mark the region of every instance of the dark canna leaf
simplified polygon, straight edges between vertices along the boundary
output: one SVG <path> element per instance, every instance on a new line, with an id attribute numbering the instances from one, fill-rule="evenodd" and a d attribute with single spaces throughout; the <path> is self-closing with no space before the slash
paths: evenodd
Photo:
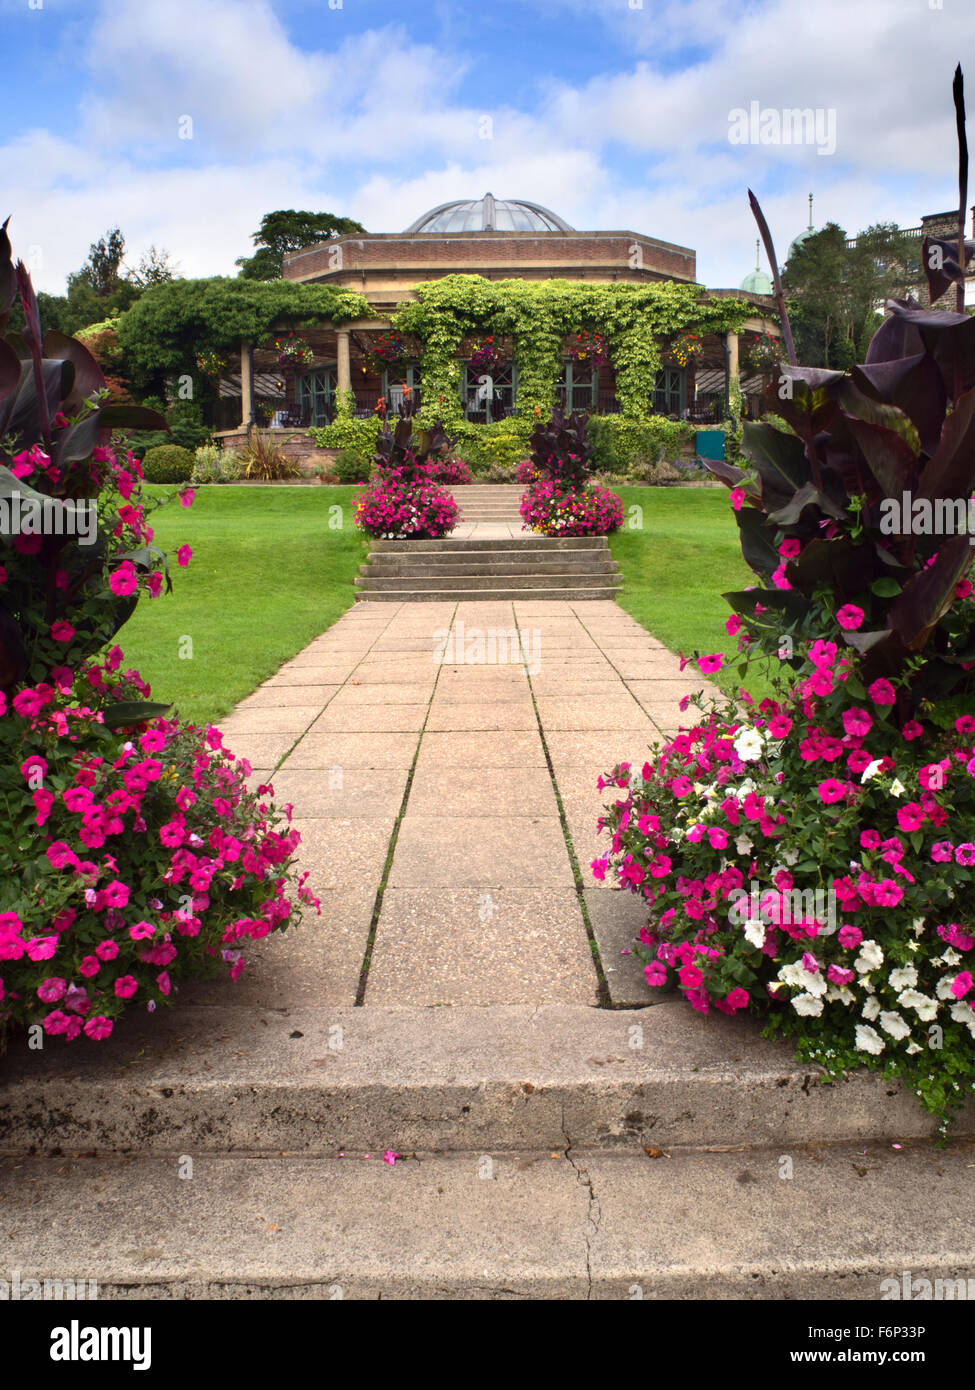
<path id="1" fill-rule="evenodd" d="M 810 467 L 802 440 L 779 430 L 766 423 L 746 422 L 743 428 L 742 450 L 753 464 L 761 482 L 761 497 L 766 510 L 787 505 L 797 489 L 810 480 Z"/>
<path id="2" fill-rule="evenodd" d="M 85 401 L 105 388 L 105 377 L 97 361 L 82 343 L 55 330 L 49 330 L 44 334 L 43 349 L 45 358 L 70 361 L 76 370 L 70 394 L 61 402 L 60 410 L 69 417 L 79 414 Z"/>
<path id="3" fill-rule="evenodd" d="M 850 419 L 849 428 L 884 496 L 900 496 L 904 491 L 913 489 L 920 467 L 918 454 L 900 434 L 882 426 L 861 420 Z M 917 437 L 911 424 L 911 432 Z"/>
<path id="4" fill-rule="evenodd" d="M 835 504 L 828 496 L 811 481 L 796 490 L 789 502 L 774 512 L 767 512 L 768 520 L 782 527 L 795 525 L 806 507 L 816 505 L 821 512 L 836 519 L 842 519 L 846 514 L 844 508 Z"/>
<path id="5" fill-rule="evenodd" d="M 165 716 L 172 709 L 172 705 L 153 702 L 129 701 L 131 702 L 121 702 L 106 706 L 103 712 L 105 725 L 112 730 Z"/>
<path id="6" fill-rule="evenodd" d="M 726 592 L 722 596 L 738 614 L 755 620 L 755 606 L 759 603 L 771 613 L 782 615 L 791 622 L 799 622 L 809 613 L 811 606 L 810 601 L 795 590 L 774 590 L 750 589 L 750 590 Z"/>
<path id="7" fill-rule="evenodd" d="M 898 634 L 908 650 L 921 650 L 932 630 L 954 601 L 956 585 L 964 576 L 971 565 L 975 552 L 967 534 L 943 539 L 934 563 L 912 576 L 905 584 L 901 594 L 888 611 L 888 623 Z"/>
<path id="8" fill-rule="evenodd" d="M 966 392 L 956 401 L 954 409 L 945 421 L 939 448 L 925 468 L 920 480 L 919 496 L 929 499 L 969 498 L 975 488 L 975 388 Z"/>
<path id="9" fill-rule="evenodd" d="M 0 332 L 2 332 L 17 297 L 17 283 L 12 258 L 12 248 L 7 230 L 9 215 L 0 228 Z"/>
<path id="10" fill-rule="evenodd" d="M 933 358 L 927 352 L 889 362 L 869 363 L 852 368 L 851 379 L 862 393 L 899 408 L 914 423 L 923 451 L 930 455 L 937 446 L 947 406 L 947 395 L 941 374 Z"/>
<path id="11" fill-rule="evenodd" d="M 100 424 L 102 428 L 113 430 L 165 430 L 169 428 L 167 421 L 160 413 L 145 406 L 124 404 L 107 404 L 100 409 Z"/>
<path id="12" fill-rule="evenodd" d="M 952 285 L 964 283 L 965 275 L 959 264 L 959 248 L 957 239 L 934 238 L 929 236 L 922 241 L 922 260 L 928 284 L 930 301 L 934 305 Z M 965 261 L 966 269 L 975 251 L 975 242 L 965 240 Z"/>
<path id="13" fill-rule="evenodd" d="M 768 525 L 762 512 L 752 507 L 742 507 L 735 515 L 739 531 L 743 557 L 750 568 L 759 573 L 771 573 L 778 568 L 781 562 L 774 540 L 774 531 Z"/>

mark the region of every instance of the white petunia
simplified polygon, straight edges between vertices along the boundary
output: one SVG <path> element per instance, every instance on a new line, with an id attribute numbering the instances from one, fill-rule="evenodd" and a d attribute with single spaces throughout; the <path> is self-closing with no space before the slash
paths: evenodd
<path id="1" fill-rule="evenodd" d="M 794 848 L 781 849 L 781 857 L 786 865 L 792 866 L 799 860 L 799 851 Z"/>
<path id="2" fill-rule="evenodd" d="M 831 982 L 827 994 L 827 998 L 831 1001 L 839 1001 L 848 1007 L 855 1003 L 855 997 L 852 991 L 846 986 L 837 986 Z"/>
<path id="3" fill-rule="evenodd" d="M 874 940 L 865 940 L 861 945 L 859 953 L 854 962 L 854 967 L 858 973 L 863 974 L 882 965 L 884 960 L 884 955 L 882 950 Z"/>
<path id="4" fill-rule="evenodd" d="M 947 967 L 952 968 L 958 965 L 962 959 L 961 955 L 955 950 L 949 947 L 938 959 Z"/>
<path id="5" fill-rule="evenodd" d="M 767 933 L 766 926 L 760 919 L 748 919 L 744 925 L 744 935 L 748 942 L 760 950 L 764 945 Z"/>
<path id="6" fill-rule="evenodd" d="M 951 986 L 952 982 L 950 977 L 944 975 L 938 982 L 935 991 L 938 998 L 942 1000 L 950 1001 L 955 998 Z"/>
<path id="7" fill-rule="evenodd" d="M 953 1021 L 965 1024 L 971 1028 L 975 1023 L 975 1010 L 969 1004 L 964 1001 L 957 1001 L 951 1006 L 950 1013 Z"/>
<path id="8" fill-rule="evenodd" d="M 938 1006 L 936 1001 L 928 996 L 913 989 L 908 989 L 901 992 L 898 996 L 897 1001 L 902 1007 L 913 1009 L 922 1021 L 930 1022 L 937 1016 Z"/>
<path id="9" fill-rule="evenodd" d="M 890 790 L 890 795 L 898 798 L 904 794 L 907 789 L 898 777 L 892 784 Z"/>
<path id="10" fill-rule="evenodd" d="M 892 989 L 899 991 L 916 985 L 918 981 L 918 974 L 916 968 L 909 966 L 892 970 L 889 976 L 889 983 Z"/>
<path id="11" fill-rule="evenodd" d="M 864 1025 L 857 1025 L 855 1032 L 855 1046 L 859 1050 L 878 1055 L 884 1050 L 885 1043 L 878 1033 L 871 1027 Z"/>
<path id="12" fill-rule="evenodd" d="M 861 776 L 861 784 L 865 783 L 878 775 L 882 765 L 882 759 L 876 759 L 871 761 Z"/>
<path id="13" fill-rule="evenodd" d="M 756 762 L 762 757 L 764 750 L 764 742 L 761 735 L 757 730 L 746 728 L 740 732 L 734 741 L 733 746 L 736 753 L 742 762 Z"/>
<path id="14" fill-rule="evenodd" d="M 739 855 L 746 855 L 750 853 L 754 847 L 754 843 L 747 835 L 742 834 L 737 837 L 735 842 L 736 850 Z"/>
<path id="15" fill-rule="evenodd" d="M 803 993 L 793 998 L 791 1002 L 794 1009 L 800 1016 L 820 1016 L 823 1011 L 823 1001 L 810 993 Z"/>
<path id="16" fill-rule="evenodd" d="M 915 1042 L 910 1042 L 905 1050 L 910 1056 L 922 1051 L 921 1046 Z"/>
<path id="17" fill-rule="evenodd" d="M 910 1027 L 898 1012 L 891 1011 L 883 1011 L 880 1015 L 881 1026 L 885 1032 L 896 1040 L 901 1040 L 910 1034 Z"/>
<path id="18" fill-rule="evenodd" d="M 881 1011 L 879 1001 L 874 997 L 870 997 L 865 1002 L 861 1011 L 862 1015 L 870 1021 L 876 1020 Z"/>

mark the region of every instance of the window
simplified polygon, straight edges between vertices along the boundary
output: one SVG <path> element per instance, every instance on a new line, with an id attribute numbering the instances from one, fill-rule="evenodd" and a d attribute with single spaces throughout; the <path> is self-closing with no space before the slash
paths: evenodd
<path id="1" fill-rule="evenodd" d="M 652 409 L 654 413 L 681 416 L 685 405 L 686 393 L 686 374 L 684 369 L 669 367 L 657 372 L 655 387 L 652 399 Z"/>
<path id="2" fill-rule="evenodd" d="M 386 401 L 389 412 L 395 415 L 404 397 L 404 388 L 408 388 L 417 405 L 421 404 L 419 392 L 421 374 L 419 365 L 401 363 L 394 367 L 390 366 L 384 368 L 382 376 L 382 393 Z"/>
<path id="3" fill-rule="evenodd" d="M 517 373 L 513 364 L 505 364 L 499 367 L 491 377 L 485 379 L 485 374 L 477 371 L 467 363 L 464 374 L 464 394 L 462 400 L 467 418 L 472 419 L 485 415 L 489 405 L 490 409 L 489 420 L 501 419 L 512 410 L 517 394 Z"/>
<path id="4" fill-rule="evenodd" d="M 582 413 L 595 412 L 598 381 L 598 368 L 566 358 L 557 386 L 557 394 L 567 413 L 575 411 Z"/>
<path id="5" fill-rule="evenodd" d="M 309 414 L 309 421 L 312 426 L 323 426 L 329 423 L 333 416 L 334 397 L 336 386 L 336 367 L 325 367 L 303 376 L 297 376 L 295 382 L 295 400 L 298 407 Z"/>

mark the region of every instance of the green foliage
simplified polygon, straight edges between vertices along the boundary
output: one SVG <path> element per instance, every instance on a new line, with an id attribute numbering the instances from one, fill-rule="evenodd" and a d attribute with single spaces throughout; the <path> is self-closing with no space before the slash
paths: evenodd
<path id="1" fill-rule="evenodd" d="M 234 263 L 240 267 L 240 277 L 256 281 L 268 281 L 281 278 L 283 255 L 351 232 L 364 232 L 365 228 L 356 220 L 325 213 L 289 210 L 279 210 L 264 215 L 258 231 L 251 238 L 258 249 L 252 257 L 239 257 Z"/>
<path id="2" fill-rule="evenodd" d="M 139 458 L 143 458 L 147 450 L 164 444 L 176 444 L 192 453 L 210 439 L 210 430 L 203 422 L 201 405 L 192 401 L 176 401 L 167 406 L 160 397 L 147 397 L 143 403 L 165 416 L 168 428 L 164 430 L 132 432 L 124 444 L 129 449 Z"/>
<path id="3" fill-rule="evenodd" d="M 345 448 L 337 456 L 331 471 L 340 483 L 348 485 L 360 483 L 368 481 L 371 473 L 371 465 L 370 458 L 354 448 Z"/>
<path id="4" fill-rule="evenodd" d="M 142 460 L 143 473 L 147 482 L 162 483 L 176 483 L 189 482 L 193 471 L 194 457 L 189 450 L 175 444 L 160 444 L 148 450 Z"/>
<path id="5" fill-rule="evenodd" d="M 191 479 L 194 484 L 215 484 L 236 481 L 241 475 L 241 466 L 237 453 L 231 450 L 222 449 L 214 445 L 203 445 L 195 451 Z"/>
<path id="6" fill-rule="evenodd" d="M 477 424 L 465 421 L 451 426 L 451 435 L 456 441 L 454 453 L 465 460 L 476 473 L 482 473 L 492 468 L 510 469 L 526 458 L 530 452 L 528 440 L 533 428 L 533 420 L 515 416 L 489 424 Z"/>
<path id="7" fill-rule="evenodd" d="M 857 235 L 855 247 L 848 246 L 845 229 L 832 222 L 799 245 L 784 267 L 783 280 L 800 363 L 849 371 L 859 361 L 877 323 L 876 304 L 915 290 L 924 284 L 920 241 L 905 236 L 895 224 L 878 224 Z"/>
<path id="8" fill-rule="evenodd" d="M 253 428 L 249 431 L 247 448 L 241 453 L 240 460 L 244 478 L 263 481 L 278 481 L 300 477 L 301 470 L 297 460 L 285 452 L 282 446 L 298 436 L 293 435 L 280 443 L 272 433 Z"/>
<path id="9" fill-rule="evenodd" d="M 623 475 L 630 473 L 633 469 L 656 465 L 663 459 L 672 460 L 680 455 L 682 446 L 694 438 L 693 427 L 683 422 L 669 420 L 659 415 L 642 420 L 633 420 L 621 415 L 589 417 L 589 434 L 593 449 L 593 466 L 596 472 Z"/>
<path id="10" fill-rule="evenodd" d="M 661 344 L 687 328 L 701 335 L 739 329 L 754 308 L 736 299 L 702 299 L 699 287 L 668 282 L 643 285 L 511 280 L 490 282 L 476 275 L 453 275 L 414 287 L 416 299 L 395 314 L 398 331 L 416 336 L 422 344 L 422 415 L 428 419 L 442 418 L 451 430 L 462 420 L 461 375 L 463 364 L 456 356 L 465 337 L 486 332 L 511 338 L 519 377 L 517 413 L 531 420 L 548 416 L 555 400 L 555 384 L 561 370 L 565 339 L 581 330 L 598 330 L 605 340 L 617 375 L 617 394 L 623 414 L 635 419 L 646 416 L 661 361 Z"/>
<path id="11" fill-rule="evenodd" d="M 362 420 L 346 415 L 338 414 L 331 425 L 309 428 L 308 433 L 318 447 L 352 451 L 360 457 L 369 460 L 375 451 L 380 425 L 378 416 Z"/>
<path id="12" fill-rule="evenodd" d="M 118 330 L 130 377 L 139 384 L 159 383 L 167 374 L 186 373 L 199 377 L 195 356 L 205 349 L 238 351 L 242 340 L 260 343 L 268 339 L 278 325 L 296 326 L 331 321 L 341 323 L 369 313 L 367 301 L 358 293 L 322 285 L 306 285 L 280 280 L 267 283 L 221 277 L 196 280 L 175 280 L 150 288 L 122 318 Z"/>

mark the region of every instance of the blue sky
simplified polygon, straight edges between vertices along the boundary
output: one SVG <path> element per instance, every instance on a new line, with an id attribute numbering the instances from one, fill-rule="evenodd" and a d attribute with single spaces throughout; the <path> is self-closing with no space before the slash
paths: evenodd
<path id="1" fill-rule="evenodd" d="M 423 0 L 410 6 L 385 0 L 37 0 L 0 0 L 5 66 L 0 167 L 15 249 L 31 263 L 38 287 L 57 292 L 97 236 L 120 224 L 133 264 L 150 243 L 168 249 L 185 275 L 232 273 L 264 211 L 288 206 L 344 212 L 376 231 L 399 231 L 427 208 L 456 196 L 526 197 L 547 204 L 578 228 L 626 228 L 697 249 L 699 279 L 712 286 L 737 285 L 754 263 L 755 230 L 745 200 L 749 184 L 762 198 L 783 260 L 790 239 L 806 222 L 807 193 L 814 190 L 816 224 L 835 219 L 852 232 L 881 219 L 916 225 L 922 213 L 949 208 L 955 196 L 951 73 L 971 58 L 970 105 L 975 112 L 975 7 L 967 0 L 631 0 Z M 819 111 L 836 140 L 731 144 L 731 112 L 756 102 L 763 114 L 798 107 Z"/>

